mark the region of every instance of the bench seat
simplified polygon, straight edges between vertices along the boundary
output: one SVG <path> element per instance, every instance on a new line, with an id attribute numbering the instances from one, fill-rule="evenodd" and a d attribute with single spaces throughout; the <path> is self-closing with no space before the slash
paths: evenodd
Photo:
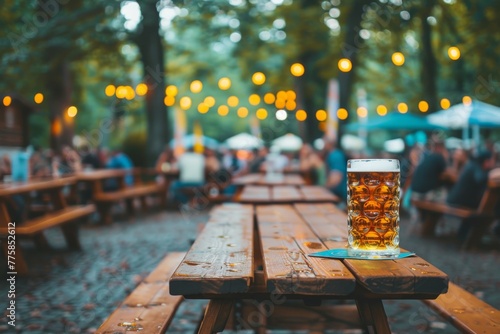
<path id="1" fill-rule="evenodd" d="M 424 303 L 439 314 L 447 321 L 463 333 L 500 333 L 500 311 L 481 300 L 469 292 L 457 285 L 450 282 L 447 293 L 441 295 L 434 300 L 424 300 Z"/>
<path id="2" fill-rule="evenodd" d="M 95 211 L 95 207 L 92 203 L 87 205 L 77 205 L 66 207 L 62 209 L 51 212 L 27 221 L 16 227 L 16 235 L 32 236 L 33 235 L 41 232 L 46 229 L 79 219 L 91 214 Z M 7 235 L 8 233 L 7 228 L 0 228 L 0 235 Z"/>
<path id="3" fill-rule="evenodd" d="M 122 199 L 127 199 L 136 197 L 145 196 L 155 193 L 159 193 L 164 190 L 164 186 L 157 184 L 144 184 L 136 185 L 120 190 L 109 192 L 100 193 L 94 196 L 94 200 L 97 202 L 115 202 Z"/>
<path id="4" fill-rule="evenodd" d="M 169 280 L 175 270 L 184 258 L 185 253 L 178 252 L 168 254 L 143 282 L 139 284 L 129 296 L 124 301 L 105 321 L 95 333 L 97 334 L 114 333 L 127 333 L 131 331 L 140 331 L 144 333 L 161 334 L 166 332 L 178 308 L 183 300 L 183 296 L 174 296 L 169 294 Z"/>

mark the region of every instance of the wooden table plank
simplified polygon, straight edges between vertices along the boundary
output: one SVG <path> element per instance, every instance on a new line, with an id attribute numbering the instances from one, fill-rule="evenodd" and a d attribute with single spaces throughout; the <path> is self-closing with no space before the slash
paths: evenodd
<path id="1" fill-rule="evenodd" d="M 233 205 L 221 205 L 215 209 L 204 229 L 198 237 L 188 253 L 173 275 L 170 281 L 170 294 L 177 295 L 219 294 L 230 293 L 239 293 L 247 291 L 253 278 L 253 236 L 254 232 L 253 225 L 253 208 L 249 205 Z"/>
<path id="2" fill-rule="evenodd" d="M 239 186 L 248 185 L 266 185 L 270 186 L 281 185 L 305 185 L 305 180 L 301 175 L 295 174 L 274 174 L 256 173 L 254 174 L 249 174 L 235 178 L 231 182 L 235 185 Z"/>
<path id="3" fill-rule="evenodd" d="M 271 201 L 275 203 L 290 203 L 295 202 L 304 201 L 304 197 L 295 186 L 275 186 L 271 188 Z"/>
<path id="4" fill-rule="evenodd" d="M 347 268 L 339 260 L 327 261 L 323 259 L 307 257 L 306 253 L 310 253 L 312 248 L 316 251 L 327 249 L 291 206 L 283 205 L 271 205 L 269 206 L 257 206 L 256 211 L 261 241 L 264 266 L 264 272 L 268 291 L 276 293 L 293 293 L 307 295 L 346 295 L 352 292 L 355 286 L 354 278 Z"/>
<path id="5" fill-rule="evenodd" d="M 337 203 L 341 201 L 340 198 L 335 195 L 325 188 L 320 186 L 300 186 L 299 189 L 302 194 L 302 197 L 308 202 L 324 202 Z"/>
<path id="6" fill-rule="evenodd" d="M 266 203 L 271 201 L 271 192 L 269 187 L 263 186 L 245 186 L 239 198 L 239 203 L 250 203 L 254 204 L 259 203 Z"/>
<path id="7" fill-rule="evenodd" d="M 53 178 L 35 179 L 24 182 L 15 182 L 3 184 L 0 188 L 0 196 L 8 196 L 26 193 L 33 191 L 44 191 L 54 189 L 61 188 L 65 186 L 71 185 L 75 183 L 77 179 L 71 176 L 66 176 L 68 177 Z"/>
<path id="8" fill-rule="evenodd" d="M 417 256 L 405 259 L 376 261 L 370 260 L 342 260 L 356 277 L 359 285 L 373 293 L 390 295 L 395 294 L 403 295 L 426 294 L 439 294 L 447 291 L 448 281 L 447 275 L 426 261 Z M 326 204 L 321 206 L 332 206 L 330 208 L 324 207 L 322 211 L 308 204 L 297 204 L 295 207 L 302 216 L 316 232 L 321 240 L 330 248 L 345 247 L 345 241 L 340 241 L 339 229 L 343 230 L 347 225 L 347 216 L 332 205 Z M 324 227 L 329 222 L 331 229 Z M 343 236 L 347 236 L 347 230 Z"/>

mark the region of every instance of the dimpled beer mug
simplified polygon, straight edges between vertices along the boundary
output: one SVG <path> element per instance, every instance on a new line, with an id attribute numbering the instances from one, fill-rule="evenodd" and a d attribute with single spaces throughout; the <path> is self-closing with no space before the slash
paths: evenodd
<path id="1" fill-rule="evenodd" d="M 395 258 L 400 254 L 399 243 L 399 216 L 400 194 L 400 165 L 397 159 L 360 159 L 347 161 L 347 179 L 348 195 L 347 199 L 348 211 L 348 255 L 364 258 Z"/>

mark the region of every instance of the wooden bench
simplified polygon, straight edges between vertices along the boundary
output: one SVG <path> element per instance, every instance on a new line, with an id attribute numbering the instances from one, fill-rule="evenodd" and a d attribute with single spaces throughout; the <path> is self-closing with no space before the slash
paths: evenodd
<path id="1" fill-rule="evenodd" d="M 104 322 L 95 333 L 97 334 L 114 333 L 127 333 L 131 331 L 140 331 L 144 333 L 158 334 L 166 332 L 178 308 L 183 300 L 183 296 L 174 296 L 169 294 L 169 280 L 174 271 L 184 258 L 185 253 L 177 252 L 168 254 L 145 280 L 139 284 L 129 296 L 124 301 Z"/>
<path id="2" fill-rule="evenodd" d="M 484 233 L 494 220 L 495 207 L 500 199 L 500 178 L 491 178 L 488 182 L 488 186 L 484 193 L 479 206 L 477 209 L 463 208 L 450 206 L 445 203 L 437 202 L 426 200 L 412 200 L 413 206 L 418 209 L 422 222 L 422 228 L 421 233 L 426 236 L 433 235 L 437 224 L 442 215 L 449 215 L 463 219 L 472 218 L 475 220 L 462 246 L 466 250 L 477 246 L 481 243 L 481 239 Z"/>
<path id="3" fill-rule="evenodd" d="M 81 247 L 78 237 L 78 224 L 75 224 L 76 221 L 89 215 L 95 211 L 95 207 L 93 204 L 85 205 L 76 205 L 68 206 L 62 190 L 64 186 L 73 185 L 76 180 L 73 178 L 59 178 L 61 179 L 35 180 L 24 183 L 10 185 L 0 191 L 0 237 L 7 258 L 10 271 L 15 271 L 19 274 L 26 274 L 28 270 L 22 251 L 18 244 L 19 238 L 32 238 L 39 248 L 49 248 L 49 244 L 42 233 L 47 229 L 60 226 L 63 232 L 68 248 L 80 251 Z M 26 194 L 32 191 L 38 191 L 49 194 L 52 210 L 40 216 L 21 222 L 12 221 L 8 211 L 9 196 Z M 15 256 L 15 270 L 10 268 L 11 251 L 9 253 L 9 247 L 12 243 L 16 243 Z M 15 234 L 11 234 L 14 229 Z"/>
<path id="4" fill-rule="evenodd" d="M 424 300 L 423 302 L 463 333 L 500 333 L 500 311 L 481 300 L 469 292 L 455 284 L 450 282 L 448 288 L 448 292 L 433 300 Z"/>
<path id="5" fill-rule="evenodd" d="M 135 168 L 130 171 L 124 170 L 100 170 L 78 175 L 80 181 L 90 182 L 92 186 L 92 199 L 96 206 L 101 218 L 101 222 L 108 224 L 112 222 L 111 209 L 114 203 L 124 200 L 126 204 L 127 212 L 130 216 L 134 214 L 134 199 L 140 200 L 143 211 L 146 211 L 147 207 L 146 196 L 158 196 L 161 207 L 165 207 L 167 191 L 165 184 L 154 182 L 144 182 L 142 178 L 152 177 L 148 169 Z M 102 183 L 110 179 L 117 179 L 118 183 L 118 189 L 111 191 L 105 191 Z M 125 177 L 131 174 L 134 178 L 134 184 L 130 186 L 126 185 L 125 181 Z"/>

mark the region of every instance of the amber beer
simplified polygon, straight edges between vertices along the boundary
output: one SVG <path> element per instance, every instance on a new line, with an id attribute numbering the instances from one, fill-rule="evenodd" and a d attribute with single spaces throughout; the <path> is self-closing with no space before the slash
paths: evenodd
<path id="1" fill-rule="evenodd" d="M 393 258 L 399 255 L 399 216 L 400 194 L 400 168 L 399 161 L 395 159 L 361 159 L 347 161 L 347 178 L 348 195 L 347 199 L 348 209 L 348 251 L 350 255 L 368 258 Z"/>

